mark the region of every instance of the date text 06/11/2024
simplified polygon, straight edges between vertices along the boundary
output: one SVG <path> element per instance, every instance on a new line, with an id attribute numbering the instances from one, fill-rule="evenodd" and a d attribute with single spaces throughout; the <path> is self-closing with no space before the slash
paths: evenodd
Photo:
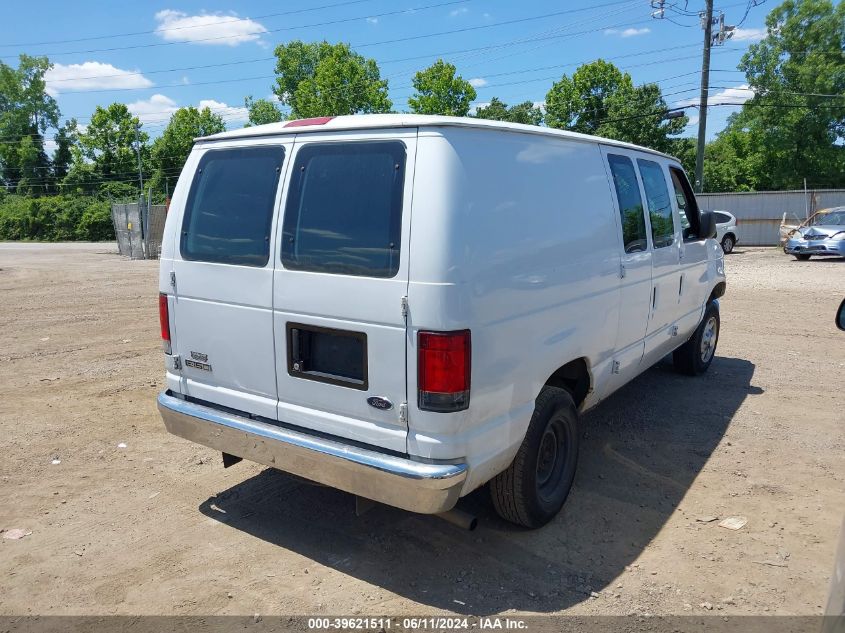
<path id="1" fill-rule="evenodd" d="M 309 618 L 307 624 L 309 630 L 359 630 L 363 631 L 374 630 L 382 630 L 387 631 L 392 629 L 441 631 L 446 630 L 524 630 L 528 628 L 526 621 L 516 618 L 484 617 L 477 618 L 429 616 L 431 617 L 411 617 L 395 618 L 387 617 L 355 617 Z"/>

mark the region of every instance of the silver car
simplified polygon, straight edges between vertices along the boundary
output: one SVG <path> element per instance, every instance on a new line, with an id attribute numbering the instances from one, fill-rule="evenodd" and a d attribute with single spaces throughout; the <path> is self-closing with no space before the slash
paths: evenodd
<path id="1" fill-rule="evenodd" d="M 735 216 L 728 212 L 723 210 L 713 210 L 716 220 L 717 238 L 720 242 L 725 255 L 731 253 L 737 242 L 737 222 Z"/>
<path id="2" fill-rule="evenodd" d="M 792 234 L 785 244 L 783 252 L 793 255 L 800 260 L 808 260 L 812 256 L 822 256 L 845 257 L 845 206 L 819 211 L 806 225 L 799 228 Z"/>

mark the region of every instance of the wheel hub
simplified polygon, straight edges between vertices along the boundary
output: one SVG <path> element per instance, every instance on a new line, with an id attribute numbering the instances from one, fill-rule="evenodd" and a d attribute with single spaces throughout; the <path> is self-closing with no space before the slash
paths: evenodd
<path id="1" fill-rule="evenodd" d="M 700 349 L 700 355 L 702 362 L 707 363 L 712 357 L 714 353 L 718 334 L 718 324 L 715 316 L 711 316 L 706 323 L 702 335 Z"/>

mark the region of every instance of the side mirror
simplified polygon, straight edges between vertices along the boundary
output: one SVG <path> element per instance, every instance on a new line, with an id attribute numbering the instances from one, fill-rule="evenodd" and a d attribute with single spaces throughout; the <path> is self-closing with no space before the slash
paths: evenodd
<path id="1" fill-rule="evenodd" d="M 839 307 L 836 318 L 836 324 L 839 329 L 845 331 L 845 300 L 843 300 Z"/>
<path id="2" fill-rule="evenodd" d="M 709 211 L 701 211 L 699 215 L 699 239 L 715 238 L 717 234 L 716 221 L 715 215 Z"/>

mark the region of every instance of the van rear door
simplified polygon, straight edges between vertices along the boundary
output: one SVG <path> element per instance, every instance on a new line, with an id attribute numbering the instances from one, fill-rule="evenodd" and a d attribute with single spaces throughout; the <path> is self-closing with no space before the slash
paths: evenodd
<path id="1" fill-rule="evenodd" d="M 291 158 L 281 225 L 277 232 L 281 248 L 276 252 L 273 288 L 273 310 L 279 421 L 403 453 L 406 452 L 406 326 L 404 309 L 408 286 L 410 219 L 417 130 L 298 134 Z"/>
<path id="2" fill-rule="evenodd" d="M 175 243 L 173 267 L 175 331 L 173 341 L 182 365 L 181 389 L 186 395 L 248 413 L 275 419 L 277 401 L 272 321 L 274 225 L 283 168 L 293 144 L 291 140 L 275 140 L 256 145 L 255 141 L 214 144 L 206 149 L 195 149 L 183 172 L 193 176 Z"/>

